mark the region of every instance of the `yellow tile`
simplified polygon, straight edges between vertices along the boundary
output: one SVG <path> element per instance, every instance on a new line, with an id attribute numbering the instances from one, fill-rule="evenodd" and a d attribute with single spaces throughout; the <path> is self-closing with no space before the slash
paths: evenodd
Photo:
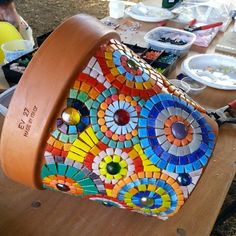
<path id="1" fill-rule="evenodd" d="M 75 153 L 81 156 L 84 156 L 84 158 L 87 154 L 87 152 L 85 152 L 78 148 L 74 146 L 71 146 L 70 151 Z"/>
<path id="2" fill-rule="evenodd" d="M 108 196 L 112 197 L 113 196 L 112 191 L 111 189 L 106 189 L 106 192 Z"/>
<path id="3" fill-rule="evenodd" d="M 170 198 L 168 194 L 165 194 L 161 196 L 162 200 L 165 201 L 170 201 Z"/>
<path id="4" fill-rule="evenodd" d="M 121 174 L 117 174 L 113 176 L 115 177 L 114 178 L 118 180 L 122 178 L 122 175 Z"/>
<path id="5" fill-rule="evenodd" d="M 92 128 L 90 127 L 86 129 L 86 132 L 95 144 L 97 144 L 99 141 L 96 136 Z"/>
<path id="6" fill-rule="evenodd" d="M 79 136 L 80 139 L 91 147 L 95 146 L 94 145 L 93 141 L 92 140 L 86 132 L 82 132 Z"/>
<path id="7" fill-rule="evenodd" d="M 146 185 L 142 184 L 138 186 L 139 191 L 146 191 Z"/>
<path id="8" fill-rule="evenodd" d="M 105 162 L 101 161 L 99 165 L 100 168 L 106 168 L 107 164 Z"/>
<path id="9" fill-rule="evenodd" d="M 127 169 L 121 169 L 120 172 L 121 175 L 126 176 L 127 174 Z"/>
<path id="10" fill-rule="evenodd" d="M 82 163 L 83 163 L 84 159 L 85 158 L 81 156 L 72 152 L 69 152 L 67 156 L 67 158 L 78 161 Z"/>
<path id="11" fill-rule="evenodd" d="M 80 140 L 76 139 L 73 144 L 73 146 L 75 146 L 87 152 L 91 149 L 89 146 Z"/>
<path id="12" fill-rule="evenodd" d="M 161 196 L 162 195 L 166 193 L 164 189 L 163 191 L 163 189 L 159 187 L 155 192 Z"/>
<path id="13" fill-rule="evenodd" d="M 133 195 L 128 192 L 127 191 L 124 195 L 124 198 L 132 198 Z"/>
<path id="14" fill-rule="evenodd" d="M 171 206 L 171 203 L 169 202 L 164 202 L 163 201 L 162 206 L 168 208 Z"/>
<path id="15" fill-rule="evenodd" d="M 126 161 L 125 160 L 123 160 L 120 162 L 119 163 L 121 167 L 126 167 L 127 165 Z"/>
<path id="16" fill-rule="evenodd" d="M 110 157 L 109 155 L 104 158 L 104 159 L 106 163 L 109 163 L 113 161 L 111 155 Z"/>
<path id="17" fill-rule="evenodd" d="M 121 158 L 119 157 L 121 156 L 115 155 L 113 157 L 113 162 L 119 163 Z"/>
<path id="18" fill-rule="evenodd" d="M 144 166 L 144 171 L 147 172 L 155 172 L 160 170 L 160 169 L 153 165 L 148 165 L 150 166 Z"/>

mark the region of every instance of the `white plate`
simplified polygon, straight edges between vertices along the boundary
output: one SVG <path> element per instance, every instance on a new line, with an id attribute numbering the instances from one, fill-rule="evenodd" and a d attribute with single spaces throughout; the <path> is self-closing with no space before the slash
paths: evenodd
<path id="1" fill-rule="evenodd" d="M 187 75 L 193 79 L 202 83 L 210 87 L 226 90 L 236 90 L 236 60 L 234 57 L 226 56 L 219 54 L 200 54 L 202 55 L 197 55 L 187 58 L 182 64 L 182 72 Z"/>
<path id="2" fill-rule="evenodd" d="M 133 6 L 127 8 L 125 11 L 126 14 L 134 19 L 146 22 L 158 22 L 169 19 L 173 18 L 173 14 L 168 10 L 161 8 L 157 7 L 147 6 L 141 3 L 140 3 Z"/>

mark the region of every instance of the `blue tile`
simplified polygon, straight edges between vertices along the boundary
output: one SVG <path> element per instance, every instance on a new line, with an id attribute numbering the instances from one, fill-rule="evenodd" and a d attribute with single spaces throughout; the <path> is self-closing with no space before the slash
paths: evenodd
<path id="1" fill-rule="evenodd" d="M 155 124 L 156 120 L 157 119 L 149 118 L 147 120 L 147 126 L 155 128 Z"/>
<path id="2" fill-rule="evenodd" d="M 149 112 L 151 113 L 148 114 L 150 118 L 156 118 L 158 115 L 160 111 L 156 110 L 155 107 Z"/>
<path id="3" fill-rule="evenodd" d="M 131 141 L 129 140 L 125 141 L 124 144 L 125 148 L 131 147 L 132 145 Z"/>
<path id="4" fill-rule="evenodd" d="M 147 130 L 148 129 L 143 128 L 139 128 L 138 132 L 138 136 L 141 138 L 143 138 L 148 137 Z"/>
<path id="5" fill-rule="evenodd" d="M 128 72 L 125 74 L 126 79 L 132 81 L 133 81 L 134 77 L 134 75 Z"/>
<path id="6" fill-rule="evenodd" d="M 208 162 L 208 158 L 207 157 L 203 155 L 200 159 L 199 159 L 202 165 L 205 166 Z"/>
<path id="7" fill-rule="evenodd" d="M 145 105 L 145 106 L 148 110 L 152 110 L 152 109 L 154 105 L 150 100 L 148 100 Z"/>
<path id="8" fill-rule="evenodd" d="M 187 156 L 180 156 L 179 159 L 179 164 L 184 165 L 188 164 L 188 160 Z"/>
<path id="9" fill-rule="evenodd" d="M 188 173 L 189 173 L 193 171 L 193 167 L 192 164 L 189 164 L 185 165 L 185 172 Z"/>
<path id="10" fill-rule="evenodd" d="M 157 164 L 158 167 L 162 169 L 165 169 L 167 164 L 167 162 L 162 160 L 160 160 Z"/>
<path id="11" fill-rule="evenodd" d="M 148 127 L 147 130 L 148 137 L 155 137 L 156 139 L 156 136 L 155 129 L 151 127 Z"/>
<path id="12" fill-rule="evenodd" d="M 100 103 L 96 101 L 94 101 L 92 105 L 93 108 L 97 109 L 99 107 Z"/>
<path id="13" fill-rule="evenodd" d="M 146 155 L 148 157 L 152 156 L 154 153 L 151 147 L 149 147 L 145 149 L 144 152 Z"/>
<path id="14" fill-rule="evenodd" d="M 140 114 L 141 117 L 146 117 L 147 118 L 149 114 L 149 110 L 143 107 Z"/>
<path id="15" fill-rule="evenodd" d="M 101 141 L 106 144 L 108 144 L 110 140 L 108 140 L 110 139 L 106 137 L 106 136 L 104 136 Z"/>
<path id="16" fill-rule="evenodd" d="M 150 98 L 153 102 L 155 104 L 160 102 L 160 100 L 158 96 L 159 95 L 155 95 Z"/>
<path id="17" fill-rule="evenodd" d="M 68 134 L 77 134 L 77 127 L 75 126 L 70 125 L 69 127 Z"/>
<path id="18" fill-rule="evenodd" d="M 170 154 L 166 152 L 163 152 L 161 155 L 161 159 L 166 162 L 168 162 L 170 158 Z"/>
<path id="19" fill-rule="evenodd" d="M 160 158 L 155 154 L 153 155 L 149 158 L 150 160 L 153 164 L 157 164 L 158 161 L 160 161 Z"/>
<path id="20" fill-rule="evenodd" d="M 146 147 L 150 146 L 150 144 L 147 138 L 142 139 L 140 140 L 142 148 L 146 148 Z"/>
<path id="21" fill-rule="evenodd" d="M 169 172 L 175 172 L 175 165 L 174 165 L 170 163 L 168 163 L 166 167 L 166 170 Z"/>
<path id="22" fill-rule="evenodd" d="M 94 125 L 92 124 L 97 124 L 98 123 L 97 119 L 98 118 L 94 116 L 90 118 L 91 124 Z"/>
<path id="23" fill-rule="evenodd" d="M 184 173 L 184 166 L 182 165 L 177 165 L 176 168 L 176 173 Z"/>
<path id="24" fill-rule="evenodd" d="M 193 165 L 194 170 L 197 170 L 202 168 L 202 165 L 200 161 L 198 160 L 192 163 Z"/>
<path id="25" fill-rule="evenodd" d="M 136 136 L 131 139 L 131 140 L 133 144 L 136 144 L 140 142 L 139 138 L 140 137 Z"/>
<path id="26" fill-rule="evenodd" d="M 147 127 L 147 118 L 140 118 L 138 124 L 139 127 Z"/>

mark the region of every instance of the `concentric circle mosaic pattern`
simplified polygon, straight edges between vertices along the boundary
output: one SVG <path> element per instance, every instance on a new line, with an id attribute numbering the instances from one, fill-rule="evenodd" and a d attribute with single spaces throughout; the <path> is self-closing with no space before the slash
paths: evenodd
<path id="1" fill-rule="evenodd" d="M 195 187 L 212 154 L 215 143 L 215 136 L 204 115 L 204 109 L 177 90 L 161 75 L 129 49 L 118 41 L 112 40 L 106 45 L 102 45 L 83 71 L 77 77 L 68 94 L 67 98 L 53 127 L 45 148 L 43 164 L 41 172 L 42 183 L 45 188 L 87 198 L 109 207 L 113 206 L 151 216 L 155 216 L 161 219 L 166 219 L 179 211 Z"/>

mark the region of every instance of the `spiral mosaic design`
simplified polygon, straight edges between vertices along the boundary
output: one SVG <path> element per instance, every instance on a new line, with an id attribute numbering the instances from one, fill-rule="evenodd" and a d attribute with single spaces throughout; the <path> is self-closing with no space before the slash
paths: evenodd
<path id="1" fill-rule="evenodd" d="M 129 49 L 116 40 L 111 40 L 111 44 L 107 47 L 97 53 L 97 58 L 100 64 L 102 64 L 103 73 L 105 74 L 108 81 L 116 88 L 126 95 L 138 96 L 142 98 L 147 98 L 155 94 L 160 92 L 163 86 L 163 82 L 162 77 L 157 74 L 154 69 Z"/>
<path id="2" fill-rule="evenodd" d="M 156 95 L 150 98 L 144 106 L 141 112 L 141 117 L 139 121 L 139 134 L 141 145 L 144 150 L 144 152 L 155 165 L 170 172 L 183 173 L 187 173 L 201 168 L 205 166 L 212 154 L 215 141 L 215 136 L 210 126 L 202 115 L 191 106 L 180 100 L 180 99 L 168 94 L 159 94 L 161 95 Z"/>
<path id="3" fill-rule="evenodd" d="M 43 185 L 46 189 L 47 188 L 67 193 L 74 195 L 88 195 L 93 194 L 104 193 L 105 189 L 102 182 L 97 175 L 88 170 L 86 167 L 77 162 L 73 162 L 72 166 L 62 162 L 57 162 L 51 161 L 50 163 L 45 164 L 42 168 L 41 174 Z M 52 160 L 54 159 L 51 157 Z"/>
<path id="4" fill-rule="evenodd" d="M 170 177 L 164 174 L 148 172 L 140 172 L 139 174 L 135 174 L 130 178 L 126 178 L 125 182 L 121 180 L 114 188 L 113 193 L 113 197 L 117 198 L 121 201 L 123 201 L 136 212 L 147 213 L 148 215 L 163 216 L 167 216 L 172 214 L 179 209 L 183 202 L 184 198 L 180 186 Z"/>
<path id="5" fill-rule="evenodd" d="M 93 161 L 92 168 L 93 172 L 97 174 L 104 182 L 110 184 L 110 183 L 114 184 L 119 180 L 134 173 L 135 171 L 135 165 L 133 161 L 128 155 L 125 151 L 124 153 L 121 149 L 115 149 L 109 148 L 104 151 L 100 152 L 94 159 Z"/>
<path id="6" fill-rule="evenodd" d="M 60 109 L 60 113 L 55 122 L 46 144 L 41 172 L 42 184 L 44 188 L 84 197 L 88 199 L 102 203 L 107 206 L 113 206 L 146 215 L 154 216 L 164 220 L 177 213 L 193 191 L 205 168 L 212 154 L 215 142 L 215 136 L 210 126 L 202 114 L 205 110 L 173 86 L 160 74 L 138 56 L 125 46 L 116 40 L 111 40 L 107 45 L 102 45 L 83 70 L 75 79 L 73 86 L 69 90 L 68 95 Z"/>
<path id="7" fill-rule="evenodd" d="M 141 108 L 136 100 L 130 96 L 126 96 L 122 94 L 117 95 L 117 89 L 108 89 L 98 96 L 97 100 L 92 105 L 92 109 L 90 110 L 91 120 L 92 126 L 96 133 L 97 137 L 110 147 L 119 147 L 117 148 L 130 147 L 139 142 L 137 135 L 138 122 L 138 118 Z"/>

